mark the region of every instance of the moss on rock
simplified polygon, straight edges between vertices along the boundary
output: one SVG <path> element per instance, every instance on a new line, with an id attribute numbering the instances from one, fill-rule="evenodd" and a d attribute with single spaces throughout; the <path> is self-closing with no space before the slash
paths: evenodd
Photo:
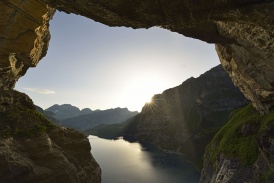
<path id="1" fill-rule="evenodd" d="M 228 123 L 221 128 L 221 129 L 215 136 L 211 142 L 206 148 L 205 162 L 209 162 L 213 163 L 213 167 L 217 167 L 215 166 L 218 156 L 221 154 L 228 158 L 235 158 L 239 160 L 242 165 L 246 166 L 251 165 L 258 159 L 259 151 L 259 147 L 257 141 L 259 137 L 264 131 L 268 126 L 274 123 L 274 111 L 271 111 L 269 114 L 262 116 L 250 104 L 242 108 L 235 111 L 235 115 L 230 119 Z"/>
<path id="2" fill-rule="evenodd" d="M 0 104 L 4 110 L 0 113 L 0 117 L 1 121 L 0 126 L 0 138 L 7 138 L 11 137 L 20 138 L 33 138 L 43 134 L 48 131 L 56 127 L 53 123 L 48 120 L 41 114 L 37 112 L 30 98 L 24 94 L 13 90 L 4 90 L 0 93 L 5 97 L 0 98 L 4 101 L 0 101 Z"/>

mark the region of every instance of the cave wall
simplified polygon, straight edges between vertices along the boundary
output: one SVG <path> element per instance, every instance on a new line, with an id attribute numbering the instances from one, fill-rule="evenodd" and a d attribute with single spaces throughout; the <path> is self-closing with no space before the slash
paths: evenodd
<path id="1" fill-rule="evenodd" d="M 59 0 L 0 0 L 0 88 L 13 88 L 16 81 L 26 72 L 28 68 L 36 66 L 39 61 L 46 54 L 50 36 L 48 29 L 48 23 L 54 13 L 55 9 L 48 7 L 50 6 L 67 13 L 72 13 L 79 14 L 110 26 L 123 26 L 135 28 L 148 28 L 153 26 L 157 26 L 194 38 L 211 43 L 216 43 L 216 47 L 221 63 L 232 79 L 235 85 L 238 86 L 247 98 L 252 101 L 253 106 L 262 113 L 267 113 L 274 104 L 274 66 L 273 62 L 274 56 L 274 35 L 274 2 L 267 0 L 171 0 L 146 0 L 139 2 L 132 0 L 97 1 L 93 0 L 88 1 L 84 0 L 73 1 Z"/>
<path id="2" fill-rule="evenodd" d="M 49 25 L 49 21 L 52 17 L 54 15 L 55 9 L 51 8 L 41 1 L 31 0 L 26 1 L 24 0 L 2 0 L 0 3 L 0 88 L 8 89 L 13 88 L 17 80 L 23 75 L 24 75 L 29 67 L 35 67 L 42 58 L 46 55 L 49 41 L 50 40 Z"/>
<path id="3" fill-rule="evenodd" d="M 74 130 L 56 126 L 49 121 L 37 112 L 31 99 L 24 94 L 13 90 L 15 84 L 18 79 L 25 74 L 29 67 L 35 67 L 38 63 L 46 54 L 50 38 L 49 27 L 49 22 L 56 10 L 37 0 L 4 0 L 0 2 L 0 177 L 1 183 L 8 183 L 17 182 L 26 183 L 49 182 L 86 183 L 97 183 L 101 182 L 101 170 L 91 153 L 91 149 L 89 141 L 86 136 Z"/>
<path id="4" fill-rule="evenodd" d="M 274 53 L 273 27 L 274 17 L 274 3 L 267 0 L 182 0 L 158 0 L 152 1 L 146 0 L 141 2 L 137 2 L 133 0 L 97 1 L 78 1 L 74 2 L 62 0 L 42 0 L 59 10 L 69 13 L 79 14 L 111 26 L 123 26 L 137 28 L 148 28 L 153 26 L 157 26 L 194 38 L 211 43 L 216 43 L 216 48 L 222 64 L 225 69 L 229 74 L 236 86 L 238 86 L 247 98 L 252 101 L 253 106 L 262 113 L 268 113 L 269 109 L 274 105 L 274 69 L 273 65 Z"/>
<path id="5" fill-rule="evenodd" d="M 50 39 L 49 22 L 53 16 L 56 9 L 69 13 L 79 14 L 110 26 L 123 26 L 135 28 L 148 28 L 154 26 L 158 26 L 183 35 L 216 44 L 216 49 L 223 67 L 228 72 L 234 83 L 252 103 L 255 108 L 262 114 L 267 113 L 274 105 L 274 6 L 274 2 L 270 0 L 145 0 L 141 1 L 129 0 L 114 0 L 110 1 L 82 0 L 73 1 L 69 0 L 0 0 L 0 116 L 1 122 L 13 120 L 14 130 L 25 121 L 18 115 L 13 118 L 7 117 L 7 111 L 14 108 L 13 112 L 25 114 L 25 107 L 18 108 L 17 104 L 25 106 L 24 102 L 15 103 L 13 89 L 17 80 L 26 73 L 29 67 L 35 67 L 46 54 Z M 87 171 L 93 171 L 96 182 L 100 182 L 100 168 L 95 166 Z M 6 180 L 18 177 L 10 169 Z M 85 163 L 70 161 L 73 166 L 85 167 Z M 32 175 L 32 168 L 23 169 L 23 175 Z M 85 149 L 86 154 L 90 154 L 87 142 L 81 149 Z M 3 126 L 0 130 L 1 134 L 10 128 Z M 6 142 L 7 138 L 1 136 L 0 140 Z M 18 143 L 11 136 L 10 141 Z M 34 109 L 31 101 L 27 104 Z M 30 126 L 36 123 L 29 120 Z M 21 99 L 24 94 L 18 94 Z M 7 156 L 3 154 L 3 161 Z M 91 180 L 87 175 L 83 177 Z M 61 134 L 57 131 L 54 135 Z M 90 162 L 94 161 L 90 156 Z M 79 176 L 76 171 L 75 177 Z"/>

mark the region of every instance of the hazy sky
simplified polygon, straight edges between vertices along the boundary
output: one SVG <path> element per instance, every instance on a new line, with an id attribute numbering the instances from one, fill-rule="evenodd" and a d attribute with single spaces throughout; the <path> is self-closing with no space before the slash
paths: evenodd
<path id="1" fill-rule="evenodd" d="M 135 30 L 130 28 L 118 27 L 109 27 L 80 16 L 57 12 L 50 23 L 51 39 L 47 56 L 41 60 L 37 67 L 29 69 L 26 75 L 20 79 L 16 86 L 16 89 L 28 94 L 33 100 L 35 104 L 40 106 L 45 109 L 54 104 L 63 104 L 68 103 L 76 106 L 80 108 L 105 109 L 120 107 L 126 107 L 130 110 L 136 110 L 140 111 L 143 105 L 155 94 L 160 93 L 167 89 L 181 84 L 183 81 L 192 76 L 196 77 L 213 67 L 219 64 L 219 60 L 215 51 L 214 45 L 210 45 L 201 41 L 185 37 L 179 34 L 158 28 L 142 29 Z"/>

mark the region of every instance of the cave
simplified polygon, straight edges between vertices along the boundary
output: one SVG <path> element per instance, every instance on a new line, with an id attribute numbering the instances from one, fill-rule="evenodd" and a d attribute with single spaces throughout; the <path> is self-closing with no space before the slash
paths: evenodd
<path id="1" fill-rule="evenodd" d="M 214 43 L 223 68 L 228 72 L 233 82 L 251 102 L 253 106 L 263 115 L 269 113 L 274 104 L 274 66 L 273 62 L 274 54 L 274 37 L 273 33 L 274 11 L 274 2 L 267 0 L 238 0 L 222 1 L 214 0 L 206 1 L 198 0 L 167 1 L 163 0 L 142 2 L 117 0 L 111 2 L 105 1 L 87 1 L 81 0 L 77 1 L 31 0 L 9 1 L 1 0 L 0 5 L 0 87 L 1 91 L 0 98 L 0 117 L 6 122 L 1 124 L 2 140 L 3 154 L 2 159 L 13 151 L 13 156 L 20 159 L 21 155 L 15 150 L 18 143 L 26 143 L 29 148 L 19 150 L 24 151 L 32 148 L 31 144 L 38 141 L 13 141 L 5 137 L 14 133 L 15 129 L 35 127 L 41 129 L 37 133 L 44 132 L 45 128 L 41 128 L 42 124 L 51 130 L 48 135 L 41 137 L 39 146 L 47 145 L 49 149 L 53 148 L 47 139 L 54 139 L 62 147 L 66 149 L 65 143 L 60 143 L 62 138 L 57 134 L 64 133 L 72 134 L 78 138 L 85 138 L 76 132 L 67 132 L 60 128 L 52 129 L 37 113 L 32 113 L 34 109 L 32 102 L 28 97 L 13 90 L 17 80 L 26 73 L 29 67 L 35 67 L 46 54 L 50 38 L 49 23 L 56 9 L 68 13 L 78 14 L 110 26 L 123 26 L 135 28 L 148 28 L 156 26 L 210 43 Z M 89 179 L 99 183 L 99 178 L 94 178 L 99 174 L 100 170 L 90 155 L 84 154 L 91 160 L 82 166 L 77 166 L 77 171 L 71 167 L 71 163 L 67 162 L 66 170 L 74 172 L 66 180 L 78 180 L 74 182 L 85 182 Z M 22 175 L 29 174 L 24 177 L 24 181 L 35 180 L 38 175 L 43 176 L 51 174 L 44 174 L 47 170 L 36 168 L 34 172 L 27 174 L 35 168 L 24 158 L 24 162 L 20 164 L 20 168 L 5 176 L 18 178 Z M 21 117 L 14 118 L 10 117 L 14 110 L 24 111 L 27 107 L 28 111 L 19 114 L 30 119 L 42 120 L 40 125 L 20 124 Z M 92 177 L 79 178 L 79 174 L 83 174 L 94 169 Z M 61 159 L 68 159 L 78 165 L 74 158 L 63 154 Z M 18 122 L 6 129 L 7 123 L 12 120 Z M 86 150 L 90 148 L 87 142 L 82 142 Z M 27 128 L 26 130 L 17 134 L 29 135 Z M 76 147 L 80 143 L 74 142 Z M 66 175 L 65 171 L 59 174 Z M 68 147 L 67 152 L 71 152 Z"/>
<path id="2" fill-rule="evenodd" d="M 219 60 L 213 44 L 209 44 L 205 42 L 180 35 L 180 34 L 156 27 L 148 29 L 135 29 L 123 27 L 109 27 L 81 16 L 72 14 L 68 14 L 61 12 L 56 12 L 50 24 L 51 39 L 47 55 L 40 61 L 38 66 L 34 68 L 30 68 L 25 76 L 20 78 L 16 85 L 15 89 L 25 93 L 31 97 L 35 104 L 45 109 L 54 104 L 62 104 L 69 103 L 81 108 L 102 109 L 100 110 L 121 107 L 125 107 L 132 111 L 140 111 L 145 103 L 156 93 L 161 93 L 168 88 L 179 85 L 185 80 L 191 77 L 197 77 L 201 74 L 219 64 Z"/>

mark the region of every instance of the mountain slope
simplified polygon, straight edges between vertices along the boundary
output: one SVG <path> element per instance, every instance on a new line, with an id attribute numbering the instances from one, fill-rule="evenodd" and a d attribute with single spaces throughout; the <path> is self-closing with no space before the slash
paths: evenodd
<path id="1" fill-rule="evenodd" d="M 45 111 L 49 111 L 55 113 L 51 116 L 59 120 L 62 120 L 73 117 L 86 114 L 89 114 L 93 112 L 91 109 L 86 108 L 82 110 L 76 107 L 71 105 L 72 104 L 66 104 L 60 105 L 56 104 L 46 109 L 45 110 Z"/>
<path id="2" fill-rule="evenodd" d="M 152 103 L 147 103 L 139 114 L 132 120 L 125 122 L 128 125 L 122 124 L 120 127 L 116 126 L 102 128 L 93 129 L 92 133 L 100 136 L 107 131 L 113 134 L 116 134 L 115 130 L 120 130 L 121 134 L 133 136 L 137 140 L 151 143 L 157 145 L 163 149 L 175 151 L 183 153 L 199 170 L 202 166 L 202 159 L 205 147 L 210 141 L 223 124 L 229 120 L 229 115 L 231 111 L 249 103 L 243 95 L 233 84 L 227 73 L 223 69 L 220 65 L 196 78 L 190 78 L 178 86 L 167 90 L 160 94 L 155 95 L 152 99 Z"/>
<path id="3" fill-rule="evenodd" d="M 126 108 L 116 108 L 114 109 L 109 109 L 107 110 L 94 112 L 90 114 L 82 115 L 62 120 L 61 119 L 61 123 L 63 126 L 73 128 L 81 131 L 85 131 L 94 127 L 101 124 L 112 124 L 121 122 L 126 120 L 138 114 L 138 112 L 132 112 L 130 111 Z"/>
<path id="4" fill-rule="evenodd" d="M 196 78 L 191 78 L 182 83 L 181 85 L 167 90 L 160 94 L 154 96 L 152 100 L 153 102 L 144 106 L 141 112 L 135 120 L 135 124 L 131 127 L 135 127 L 127 130 L 128 134 L 132 135 L 139 140 L 152 143 L 157 145 L 164 149 L 172 150 L 181 152 L 198 167 L 201 169 L 202 165 L 202 159 L 204 152 L 205 146 L 210 142 L 214 135 L 224 123 L 228 121 L 230 112 L 235 109 L 247 104 L 247 100 L 239 90 L 233 84 L 227 73 L 223 69 L 220 65 L 216 67 Z"/>

